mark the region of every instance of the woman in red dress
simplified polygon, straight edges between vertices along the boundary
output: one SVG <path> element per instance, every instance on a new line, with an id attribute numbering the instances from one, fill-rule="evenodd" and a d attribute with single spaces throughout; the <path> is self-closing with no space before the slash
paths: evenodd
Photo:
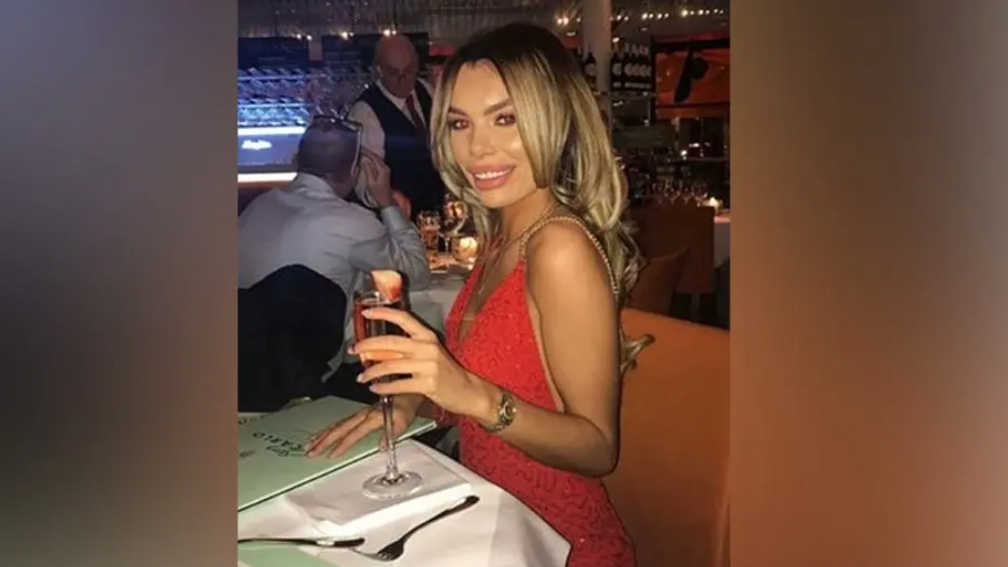
<path id="1" fill-rule="evenodd" d="M 378 394 L 395 394 L 397 430 L 404 430 L 426 400 L 432 402 L 440 421 L 454 423 L 460 430 L 460 458 L 464 465 L 519 498 L 571 543 L 568 567 L 628 567 L 634 564 L 633 546 L 608 499 L 601 478 L 615 468 L 619 451 L 619 400 L 621 376 L 643 343 L 625 339 L 617 318 L 625 293 L 636 277 L 639 256 L 620 220 L 626 196 L 605 125 L 577 62 L 550 31 L 526 24 L 511 24 L 476 37 L 456 52 L 438 79 L 431 124 L 434 157 L 449 190 L 469 206 L 485 252 L 460 293 L 447 320 L 445 343 L 407 312 L 376 308 L 367 315 L 399 325 L 409 337 L 373 337 L 355 344 L 354 352 L 395 351 L 402 358 L 373 365 L 360 376 L 366 382 L 391 374 L 408 374 L 410 378 L 371 387 Z M 309 454 L 339 453 L 382 424 L 381 411 L 365 410 L 319 434 Z"/>

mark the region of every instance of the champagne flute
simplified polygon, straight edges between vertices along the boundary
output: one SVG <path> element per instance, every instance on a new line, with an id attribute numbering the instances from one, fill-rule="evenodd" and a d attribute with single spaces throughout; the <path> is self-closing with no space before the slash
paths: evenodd
<path id="1" fill-rule="evenodd" d="M 365 277 L 360 289 L 354 293 L 353 312 L 355 336 L 358 341 L 371 337 L 385 335 L 407 335 L 402 329 L 390 322 L 365 318 L 363 314 L 366 310 L 377 307 L 386 307 L 403 310 L 405 306 L 402 295 L 402 277 L 396 271 L 373 271 L 370 277 Z M 393 499 L 405 496 L 420 488 L 423 479 L 418 474 L 408 471 L 401 471 L 398 466 L 396 451 L 396 436 L 394 432 L 392 396 L 383 394 L 380 398 L 383 416 L 386 462 L 385 471 L 366 480 L 363 486 L 364 495 L 377 499 Z M 361 357 L 361 363 L 366 367 L 392 358 L 390 353 L 375 352 Z M 399 376 L 389 376 L 378 379 L 379 383 L 394 380 Z"/>

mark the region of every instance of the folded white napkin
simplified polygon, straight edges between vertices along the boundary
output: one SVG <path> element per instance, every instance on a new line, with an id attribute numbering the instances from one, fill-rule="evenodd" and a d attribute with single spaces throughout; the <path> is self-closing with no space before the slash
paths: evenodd
<path id="1" fill-rule="evenodd" d="M 386 455 L 379 453 L 327 476 L 322 480 L 294 490 L 287 495 L 287 501 L 313 519 L 314 526 L 327 535 L 335 537 L 353 537 L 367 532 L 397 519 L 456 503 L 472 493 L 472 485 L 413 444 L 403 444 L 396 450 L 400 470 L 416 473 L 422 478 L 422 484 L 416 491 L 393 500 L 379 500 L 366 496 L 362 489 L 366 480 L 384 471 Z"/>
<path id="2" fill-rule="evenodd" d="M 480 495 L 482 500 L 474 506 L 455 515 L 442 519 L 412 536 L 406 545 L 404 555 L 392 563 L 381 563 L 347 550 L 304 550 L 337 567 L 376 567 L 383 565 L 402 567 L 520 567 L 524 565 L 533 565 L 545 567 L 562 567 L 563 563 L 535 562 L 529 563 L 522 559 L 515 561 L 515 557 L 523 554 L 520 549 L 510 550 L 511 561 L 497 562 L 493 556 L 496 547 L 495 542 L 499 527 L 496 508 L 500 500 L 497 494 Z M 453 502 L 448 504 L 400 518 L 366 534 L 367 541 L 359 550 L 373 553 L 395 540 L 414 526 L 451 506 Z"/>

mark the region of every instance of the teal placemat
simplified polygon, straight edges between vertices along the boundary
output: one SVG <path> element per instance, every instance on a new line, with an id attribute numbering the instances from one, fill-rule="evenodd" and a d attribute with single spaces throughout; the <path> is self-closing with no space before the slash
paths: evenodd
<path id="1" fill-rule="evenodd" d="M 239 426 L 249 422 L 260 418 L 269 414 L 265 413 L 245 412 L 244 413 L 240 412 L 238 414 L 238 424 Z"/>
<path id="2" fill-rule="evenodd" d="M 252 567 L 334 567 L 333 563 L 303 552 L 296 548 L 286 547 L 278 547 L 269 549 L 243 550 L 238 551 L 238 560 Z"/>

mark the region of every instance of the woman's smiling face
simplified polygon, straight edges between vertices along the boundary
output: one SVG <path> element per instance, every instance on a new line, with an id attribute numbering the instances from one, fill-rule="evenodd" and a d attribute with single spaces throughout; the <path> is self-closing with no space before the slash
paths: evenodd
<path id="1" fill-rule="evenodd" d="M 502 77 L 491 63 L 485 61 L 461 67 L 457 76 L 452 91 L 447 123 L 454 159 L 487 208 L 497 209 L 516 203 L 536 190 L 532 168 L 519 131 L 515 110 Z"/>

